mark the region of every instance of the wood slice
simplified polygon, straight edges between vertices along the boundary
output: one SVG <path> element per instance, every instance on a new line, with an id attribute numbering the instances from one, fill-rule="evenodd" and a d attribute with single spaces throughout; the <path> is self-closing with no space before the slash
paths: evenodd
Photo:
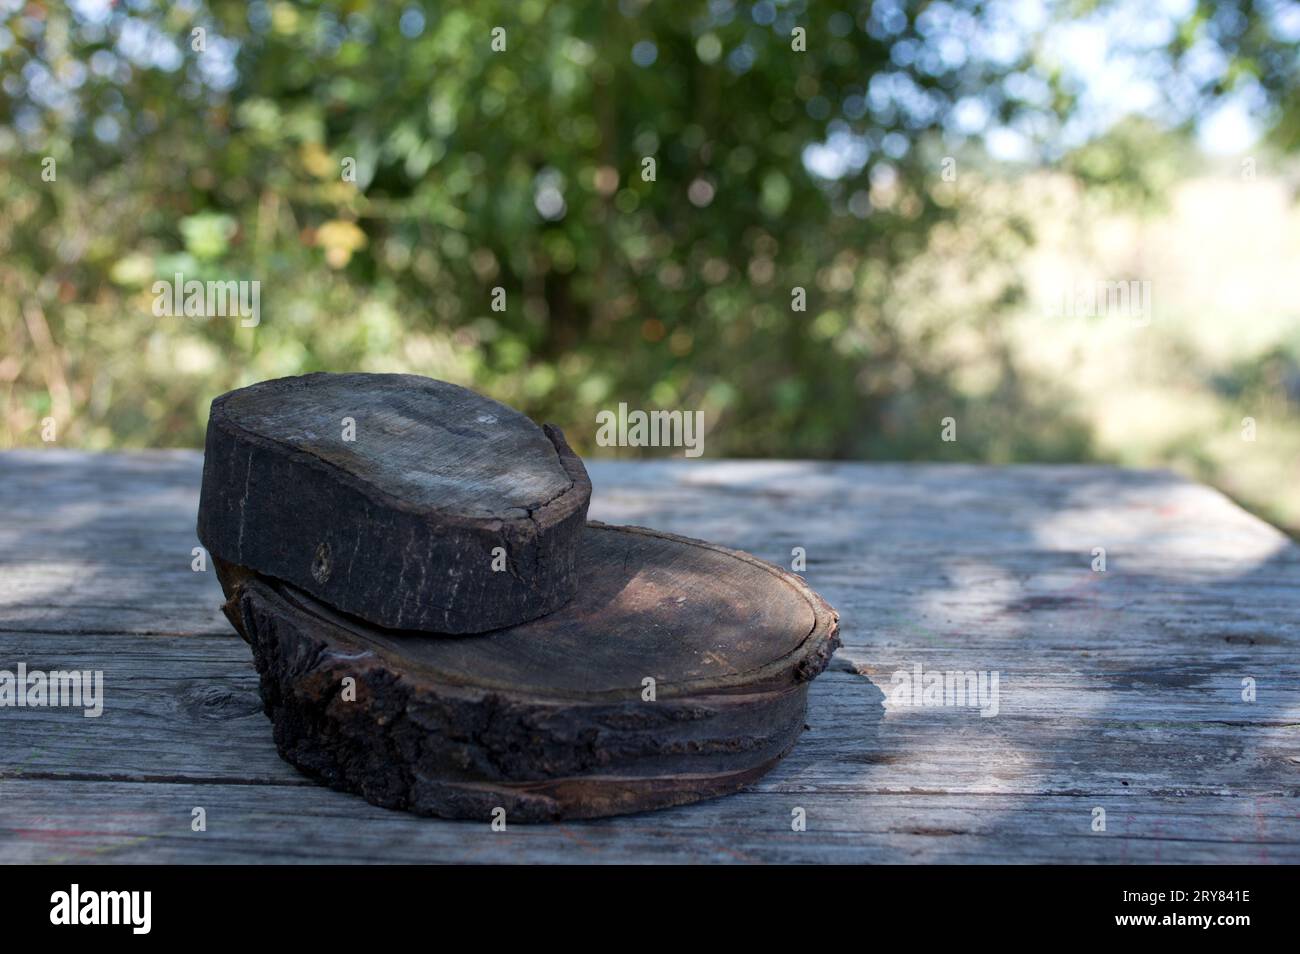
<path id="1" fill-rule="evenodd" d="M 487 820 L 501 807 L 511 822 L 596 817 L 682 804 L 734 791 L 764 775 L 794 744 L 804 725 L 807 687 L 838 646 L 838 615 L 799 578 L 742 552 L 649 530 L 590 523 L 583 537 L 578 566 L 582 584 L 574 601 L 547 617 L 481 636 L 439 640 L 373 627 L 345 617 L 294 588 L 219 562 L 227 616 L 253 649 L 265 708 L 281 755 L 309 775 L 383 806 L 438 816 Z"/>
<path id="2" fill-rule="evenodd" d="M 198 525 L 200 542 L 217 558 L 290 583 L 337 608 L 384 627 L 450 634 L 473 633 L 514 625 L 555 610 L 571 598 L 576 588 L 575 563 L 592 488 L 587 473 L 556 427 L 541 427 L 511 408 L 455 385 L 412 375 L 320 373 L 268 381 L 222 395 L 213 402 L 208 425 Z"/>

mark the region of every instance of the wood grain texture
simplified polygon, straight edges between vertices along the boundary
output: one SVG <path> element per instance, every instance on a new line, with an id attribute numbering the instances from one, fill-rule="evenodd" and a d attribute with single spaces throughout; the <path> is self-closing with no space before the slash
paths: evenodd
<path id="1" fill-rule="evenodd" d="M 0 709 L 0 860 L 140 862 L 161 861 L 773 862 L 1300 862 L 1300 548 L 1214 491 L 1168 473 L 1093 467 L 914 466 L 784 462 L 588 462 L 597 488 L 592 517 L 703 537 L 788 567 L 794 545 L 808 549 L 807 581 L 843 614 L 842 647 L 808 692 L 808 731 L 774 770 L 733 796 L 651 813 L 492 831 L 487 823 L 419 818 L 323 788 L 282 762 L 261 709 L 251 653 L 220 615 L 222 596 L 213 572 L 190 571 L 201 459 L 194 451 L 99 455 L 42 450 L 0 453 L 0 665 L 103 669 L 107 702 L 99 720 L 65 709 Z M 889 706 L 892 673 L 920 662 L 927 669 L 1000 670 L 1002 706 L 993 719 L 969 709 Z M 208 809 L 208 832 L 190 831 L 192 807 Z M 1089 569 L 1095 546 L 1108 547 L 1107 573 Z M 807 831 L 790 830 L 795 808 L 806 809 Z M 1106 809 L 1106 831 L 1091 830 L 1096 807 Z M 1242 700 L 1242 679 L 1256 682 L 1256 701 Z"/>
<path id="2" fill-rule="evenodd" d="M 207 434 L 197 536 L 214 556 L 289 582 L 343 610 L 382 626 L 451 634 L 481 632 L 526 621 L 563 606 L 577 589 L 573 565 L 590 495 L 590 480 L 557 428 L 541 428 L 520 413 L 466 389 L 413 374 L 314 374 L 266 381 L 214 399 Z"/>
<path id="3" fill-rule="evenodd" d="M 743 554 L 700 541 L 639 528 L 590 524 L 584 535 L 578 562 L 579 596 L 543 619 L 469 638 L 432 640 L 419 633 L 382 630 L 348 619 L 301 592 L 241 568 L 219 563 L 218 574 L 228 598 L 224 612 L 253 649 L 266 710 L 280 754 L 309 775 L 385 807 L 444 817 L 487 820 L 495 810 L 518 822 L 598 817 L 672 806 L 732 792 L 764 775 L 795 744 L 804 725 L 808 682 L 822 672 L 837 645 L 837 615 L 800 578 Z"/>

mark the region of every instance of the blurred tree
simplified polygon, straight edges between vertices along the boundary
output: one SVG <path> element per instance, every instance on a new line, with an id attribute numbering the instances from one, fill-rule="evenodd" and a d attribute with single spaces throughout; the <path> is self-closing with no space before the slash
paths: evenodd
<path id="1" fill-rule="evenodd" d="M 1002 340 L 996 317 L 1017 299 L 1015 264 L 1031 238 L 1022 214 L 981 202 L 975 242 L 949 265 L 987 288 L 931 317 L 925 299 L 949 271 L 907 286 L 899 276 L 923 254 L 942 256 L 981 182 L 977 114 L 1006 129 L 1065 118 L 1076 101 L 1002 3 L 877 0 L 834 8 L 806 3 L 487 0 L 470 5 L 250 2 L 31 3 L 5 2 L 0 103 L 0 232 L 6 443 L 28 443 L 43 414 L 69 419 L 71 439 L 87 446 L 200 443 L 207 402 L 216 392 L 264 377 L 320 369 L 412 370 L 463 382 L 573 429 L 576 445 L 589 451 L 594 410 L 617 403 L 705 409 L 712 453 L 812 456 L 909 456 L 944 414 L 992 396 L 1009 409 L 1037 400 L 1032 427 L 1010 440 L 993 421 L 950 450 L 955 456 L 1080 456 L 1088 438 L 1051 401 L 1051 383 L 1025 380 Z M 254 330 L 232 321 L 152 317 L 150 286 L 179 272 L 187 278 L 261 280 L 264 321 Z M 1221 14 L 1195 13 L 1280 101 L 1295 87 L 1267 32 L 1220 28 Z M 936 347 L 945 323 L 958 322 L 982 343 L 989 375 L 972 391 L 954 377 L 970 356 Z M 42 180 L 43 158 L 55 160 L 57 181 Z M 505 310 L 492 309 L 493 288 L 504 289 Z"/>

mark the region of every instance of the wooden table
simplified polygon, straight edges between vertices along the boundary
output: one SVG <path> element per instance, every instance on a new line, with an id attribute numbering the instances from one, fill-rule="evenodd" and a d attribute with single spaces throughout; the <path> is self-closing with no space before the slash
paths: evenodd
<path id="1" fill-rule="evenodd" d="M 758 862 L 1298 862 L 1300 853 L 1300 548 L 1214 491 L 1168 473 L 1089 467 L 975 467 L 776 462 L 590 462 L 593 518 L 704 537 L 790 567 L 792 547 L 807 549 L 806 579 L 841 612 L 844 647 L 813 686 L 804 739 L 775 771 L 743 793 L 693 806 L 608 820 L 492 830 L 487 822 L 446 822 L 387 811 L 314 784 L 278 758 L 260 705 L 249 651 L 221 616 L 214 573 L 191 570 L 201 458 L 195 451 L 98 455 L 52 450 L 0 453 L 0 670 L 103 670 L 105 709 L 98 719 L 69 708 L 0 708 L 0 861 L 211 862 Z M 997 671 L 999 712 L 990 718 L 969 707 L 892 705 L 896 671 Z M 1106 571 L 1092 570 L 1096 547 L 1106 548 Z M 206 831 L 191 830 L 196 806 L 206 812 Z M 805 809 L 806 831 L 791 830 L 798 808 Z"/>

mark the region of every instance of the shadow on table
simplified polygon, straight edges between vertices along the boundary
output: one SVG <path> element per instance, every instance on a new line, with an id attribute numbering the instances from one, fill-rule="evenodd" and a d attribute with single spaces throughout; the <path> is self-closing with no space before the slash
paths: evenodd
<path id="1" fill-rule="evenodd" d="M 886 834 L 930 834 L 923 860 L 971 860 L 972 835 L 996 840 L 986 860 L 1161 860 L 1161 842 L 1225 842 L 1241 842 L 1234 860 L 1268 860 L 1267 842 L 1300 840 L 1294 814 L 1266 802 L 1278 792 L 1296 792 L 1283 728 L 1300 704 L 1293 654 L 1300 639 L 1300 549 L 1275 530 L 1234 507 L 1219 494 L 1169 473 L 1090 467 L 871 466 L 758 462 L 746 473 L 739 464 L 655 466 L 656 496 L 592 501 L 601 519 L 635 521 L 699 535 L 787 564 L 796 546 L 807 552 L 806 579 L 841 612 L 845 645 L 832 664 L 834 688 L 814 687 L 805 740 L 758 788 L 840 792 L 861 804 L 844 803 L 845 837 L 876 838 L 869 806 L 874 792 L 917 793 L 917 813 Z M 969 708 L 888 708 L 895 672 L 910 672 L 918 662 L 927 670 L 1000 671 L 1001 712 L 990 719 Z M 1192 822 L 1175 801 L 1188 793 L 1213 798 L 1204 816 Z M 1251 703 L 1241 698 L 1247 677 L 1272 690 Z M 1110 841 L 1093 832 L 1096 807 L 1108 811 Z M 1094 546 L 1107 546 L 1107 572 L 1093 572 Z M 929 817 L 924 796 L 953 794 Z"/>

